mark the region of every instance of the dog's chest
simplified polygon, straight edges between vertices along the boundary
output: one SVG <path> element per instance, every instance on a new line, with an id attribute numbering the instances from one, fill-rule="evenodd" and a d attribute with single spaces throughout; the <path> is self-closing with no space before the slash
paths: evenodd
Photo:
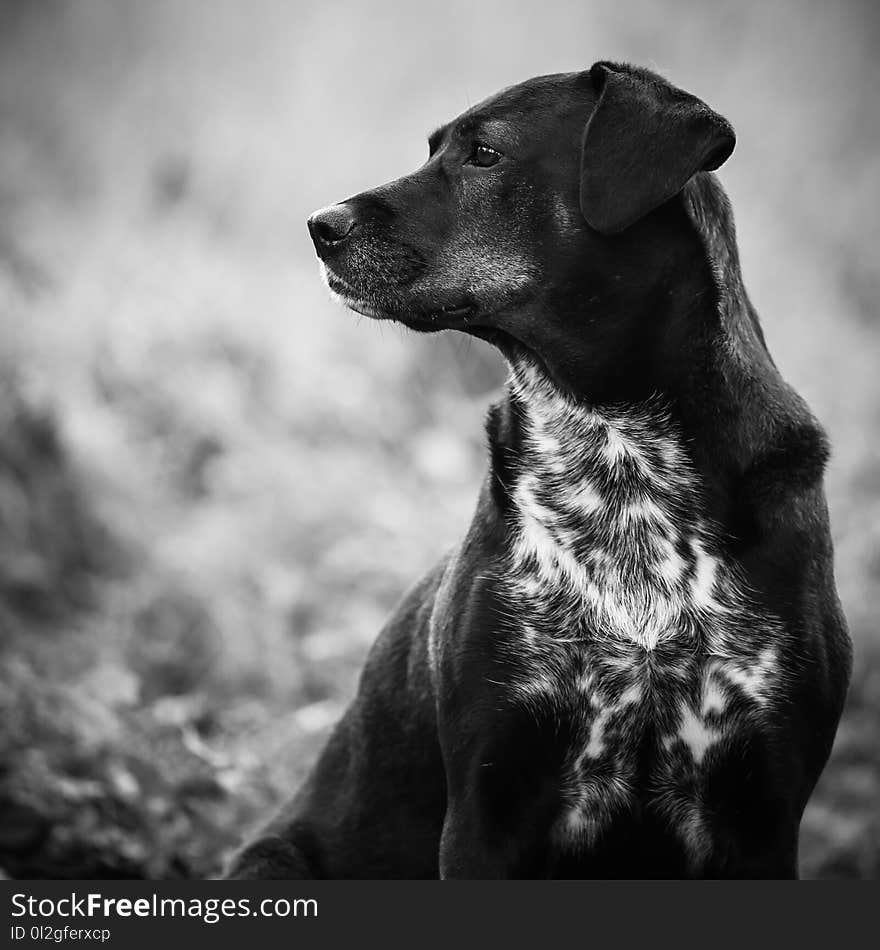
<path id="1" fill-rule="evenodd" d="M 713 764 L 736 748 L 767 716 L 779 674 L 774 621 L 756 610 L 701 512 L 701 488 L 682 441 L 659 406 L 645 405 L 600 413 L 571 404 L 532 369 L 518 369 L 513 377 L 524 420 L 521 462 L 512 492 L 516 526 L 507 579 L 511 608 L 514 700 L 565 723 L 571 737 L 559 781 L 564 807 L 556 830 L 561 839 L 588 847 L 617 816 L 634 807 L 649 808 L 677 835 L 695 864 L 711 845 L 700 790 Z"/>

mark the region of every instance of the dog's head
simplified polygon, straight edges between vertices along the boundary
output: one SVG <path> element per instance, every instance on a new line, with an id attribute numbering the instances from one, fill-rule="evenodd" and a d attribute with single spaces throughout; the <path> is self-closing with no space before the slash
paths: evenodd
<path id="1" fill-rule="evenodd" d="M 590 370 L 583 356 L 601 350 L 607 358 L 625 359 L 625 340 L 637 332 L 646 300 L 679 252 L 667 210 L 693 174 L 718 167 L 733 150 L 734 136 L 729 124 L 702 102 L 646 70 L 602 62 L 585 72 L 539 77 L 507 89 L 477 105 L 429 136 L 429 160 L 412 174 L 314 213 L 308 225 L 331 291 L 352 309 L 376 318 L 394 319 L 416 330 L 460 329 L 491 340 L 505 351 L 526 349 L 558 378 L 567 379 Z"/>

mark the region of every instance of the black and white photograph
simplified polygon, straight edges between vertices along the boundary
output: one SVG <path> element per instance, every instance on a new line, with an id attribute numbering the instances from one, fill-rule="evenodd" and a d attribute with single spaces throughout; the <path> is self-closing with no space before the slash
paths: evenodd
<path id="1" fill-rule="evenodd" d="M 664 0 L 404 3 L 400 0 L 0 0 L 0 880 L 208 882 L 216 895 L 260 894 L 261 882 L 336 880 L 878 879 L 880 864 L 880 12 L 862 0 Z"/>

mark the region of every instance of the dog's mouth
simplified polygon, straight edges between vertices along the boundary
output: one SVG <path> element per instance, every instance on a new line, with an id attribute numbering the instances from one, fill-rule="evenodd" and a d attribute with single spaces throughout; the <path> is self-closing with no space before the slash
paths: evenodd
<path id="1" fill-rule="evenodd" d="M 429 333 L 447 329 L 463 331 L 496 347 L 511 361 L 522 359 L 543 365 L 539 358 L 521 341 L 497 325 L 497 308 L 488 309 L 471 300 L 459 300 L 434 309 L 414 307 L 402 298 L 392 297 L 389 303 L 380 303 L 370 294 L 355 287 L 321 262 L 321 272 L 323 280 L 335 301 L 358 313 L 376 320 L 393 321 L 415 331 Z"/>
<path id="2" fill-rule="evenodd" d="M 410 304 L 404 299 L 381 303 L 374 298 L 368 297 L 336 274 L 324 264 L 320 269 L 326 285 L 335 299 L 353 311 L 376 320 L 393 320 L 413 329 L 424 330 L 459 329 L 469 325 L 469 321 L 478 313 L 478 308 L 472 300 L 459 299 L 437 308 L 429 309 Z"/>

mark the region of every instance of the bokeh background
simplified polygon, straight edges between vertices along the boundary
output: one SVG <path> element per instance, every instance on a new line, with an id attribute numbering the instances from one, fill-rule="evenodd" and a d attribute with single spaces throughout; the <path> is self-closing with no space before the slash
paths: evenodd
<path id="1" fill-rule="evenodd" d="M 215 874 L 244 831 L 295 787 L 353 690 L 365 651 L 397 598 L 466 528 L 484 465 L 482 415 L 504 374 L 497 357 L 482 345 L 452 336 L 422 338 L 342 312 L 325 298 L 304 224 L 311 210 L 413 169 L 426 158 L 426 132 L 499 87 L 538 73 L 585 68 L 598 58 L 629 59 L 660 70 L 732 119 L 740 144 L 721 174 L 737 214 L 745 276 L 777 362 L 827 426 L 835 447 L 828 477 L 840 588 L 858 651 L 854 686 L 833 758 L 805 818 L 801 857 L 805 876 L 876 877 L 880 866 L 880 504 L 880 217 L 880 36 L 871 3 L 798 0 L 702 3 L 472 0 L 239 2 L 0 0 L 0 869 L 10 877 L 197 877 Z"/>

